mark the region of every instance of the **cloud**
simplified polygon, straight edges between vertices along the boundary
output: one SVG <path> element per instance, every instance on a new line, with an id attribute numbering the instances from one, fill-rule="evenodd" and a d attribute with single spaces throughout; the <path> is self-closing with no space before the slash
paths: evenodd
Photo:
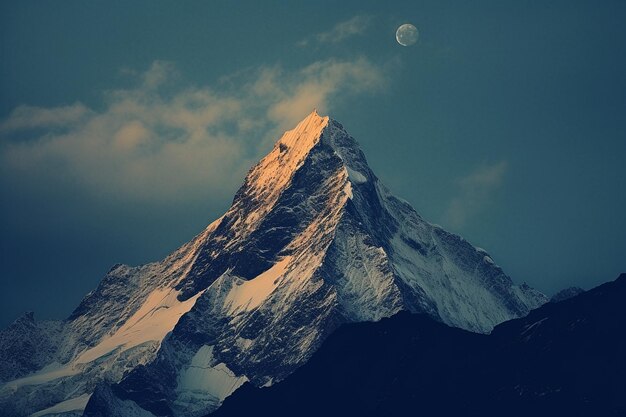
<path id="1" fill-rule="evenodd" d="M 0 134 L 5 134 L 25 129 L 52 128 L 61 128 L 78 122 L 88 114 L 89 110 L 82 103 L 76 103 L 72 105 L 52 108 L 46 108 L 23 105 L 18 107 L 13 110 L 8 118 L 0 124 Z"/>
<path id="2" fill-rule="evenodd" d="M 178 86 L 180 75 L 172 63 L 155 61 L 147 71 L 137 74 L 135 87 L 105 92 L 105 105 L 91 109 L 82 104 L 47 108 L 27 106 L 19 106 L 0 125 L 0 177 L 20 188 L 27 186 L 79 190 L 107 199 L 161 203 L 169 201 L 205 198 L 226 198 L 246 171 L 281 133 L 294 125 L 316 107 L 322 112 L 329 112 L 337 102 L 347 96 L 378 91 L 385 86 L 385 75 L 381 69 L 363 57 L 349 61 L 335 60 L 319 61 L 305 67 L 290 71 L 277 66 L 245 71 L 213 86 Z"/>
<path id="3" fill-rule="evenodd" d="M 320 44 L 337 43 L 354 36 L 361 35 L 367 30 L 371 22 L 371 17 L 363 15 L 357 15 L 345 21 L 337 23 L 330 31 L 322 32 L 298 42 L 298 45 L 303 47 L 315 42 Z"/>
<path id="4" fill-rule="evenodd" d="M 283 92 L 279 100 L 272 104 L 269 110 L 269 117 L 277 122 L 282 121 L 284 126 L 293 124 L 300 119 L 302 114 L 306 114 L 316 107 L 320 113 L 326 113 L 330 111 L 331 100 L 340 92 L 344 94 L 360 94 L 366 92 L 374 92 L 382 90 L 386 84 L 386 80 L 382 74 L 381 70 L 364 58 L 360 58 L 353 61 L 340 61 L 332 60 L 316 62 L 302 69 L 297 75 L 299 82 L 295 79 L 291 80 L 293 87 L 287 93 Z M 284 80 L 279 71 L 273 75 L 272 83 L 277 83 L 278 79 Z"/>
<path id="5" fill-rule="evenodd" d="M 485 165 L 480 167 L 468 175 L 457 180 L 460 191 L 458 195 L 452 199 L 444 216 L 447 223 L 454 227 L 459 227 L 464 225 L 468 219 L 477 214 L 487 207 L 492 201 L 493 193 L 501 186 L 509 164 L 505 161 L 501 161 L 491 165 Z"/>
<path id="6" fill-rule="evenodd" d="M 153 89 L 158 87 L 165 83 L 166 81 L 175 77 L 178 75 L 176 68 L 173 63 L 165 61 L 158 60 L 153 62 L 148 71 L 142 74 L 142 79 L 144 87 L 149 89 Z"/>

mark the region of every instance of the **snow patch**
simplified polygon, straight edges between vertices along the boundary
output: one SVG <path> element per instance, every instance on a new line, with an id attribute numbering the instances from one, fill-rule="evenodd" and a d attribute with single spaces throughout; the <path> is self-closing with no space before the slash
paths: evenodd
<path id="1" fill-rule="evenodd" d="M 223 363 L 214 364 L 213 346 L 203 345 L 193 357 L 191 362 L 187 368 L 179 374 L 176 392 L 177 392 L 176 407 L 184 411 L 187 416 L 204 415 L 208 406 L 217 407 L 228 396 L 249 379 L 244 376 L 237 376 Z"/>
<path id="2" fill-rule="evenodd" d="M 349 199 L 353 199 L 353 193 L 352 186 L 350 182 L 347 182 L 345 188 L 345 192 Z"/>
<path id="3" fill-rule="evenodd" d="M 139 310 L 119 329 L 111 336 L 106 338 L 96 346 L 82 353 L 74 362 L 78 364 L 91 362 L 112 352 L 118 348 L 123 351 L 150 341 L 161 341 L 167 333 L 171 331 L 182 315 L 191 309 L 202 292 L 181 303 L 177 298 L 179 291 L 169 288 L 160 288 L 151 293 Z"/>
<path id="4" fill-rule="evenodd" d="M 497 324 L 511 318 L 512 315 L 503 304 L 501 300 L 482 283 L 479 277 L 467 274 L 443 249 L 443 244 L 438 242 L 437 256 L 425 257 L 406 244 L 400 236 L 396 235 L 391 241 L 393 249 L 394 257 L 392 261 L 394 270 L 417 294 L 424 294 L 436 307 L 436 312 L 446 324 L 453 326 L 483 333 L 488 333 Z M 410 234 L 416 237 L 416 232 Z M 461 276 L 464 279 L 454 279 Z"/>
<path id="5" fill-rule="evenodd" d="M 91 394 L 83 394 L 81 396 L 64 401 L 46 409 L 42 410 L 30 415 L 30 417 L 41 417 L 43 416 L 60 414 L 75 411 L 82 414 L 82 412 L 86 406 Z"/>
<path id="6" fill-rule="evenodd" d="M 237 346 L 241 348 L 239 349 L 245 350 L 249 348 L 254 342 L 254 340 L 241 337 L 237 337 L 236 342 Z"/>
<path id="7" fill-rule="evenodd" d="M 367 182 L 367 177 L 360 172 L 352 169 L 346 165 L 346 169 L 348 173 L 348 175 L 352 182 L 356 184 L 361 184 Z"/>
<path id="8" fill-rule="evenodd" d="M 253 279 L 246 281 L 242 280 L 234 285 L 228 294 L 225 301 L 225 305 L 230 313 L 249 311 L 257 307 L 277 288 L 277 279 L 284 274 L 292 257 L 286 257 L 275 264 L 269 269 Z"/>
<path id="9" fill-rule="evenodd" d="M 7 388 L 12 390 L 16 390 L 22 386 L 35 385 L 41 384 L 61 378 L 78 374 L 81 370 L 79 368 L 69 365 L 63 365 L 56 362 L 48 365 L 39 371 L 35 373 L 25 377 L 8 382 L 3 388 Z"/>

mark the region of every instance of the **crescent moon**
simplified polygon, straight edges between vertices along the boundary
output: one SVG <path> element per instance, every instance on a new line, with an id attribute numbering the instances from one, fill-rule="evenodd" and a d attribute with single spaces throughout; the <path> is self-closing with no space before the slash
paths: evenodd
<path id="1" fill-rule="evenodd" d="M 411 24 L 407 23 L 402 25 L 397 29 L 396 34 L 396 39 L 399 44 L 403 46 L 409 46 L 414 44 L 417 42 L 419 35 L 417 28 Z"/>

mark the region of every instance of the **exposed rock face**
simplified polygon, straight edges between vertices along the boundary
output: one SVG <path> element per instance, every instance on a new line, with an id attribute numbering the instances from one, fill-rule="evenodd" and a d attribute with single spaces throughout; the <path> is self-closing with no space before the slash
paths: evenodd
<path id="1" fill-rule="evenodd" d="M 57 351 L 59 337 L 63 326 L 61 322 L 50 321 L 36 322 L 33 312 L 27 312 L 8 327 L 0 332 L 0 359 L 2 360 L 0 368 L 0 381 L 7 381 L 15 379 L 40 369 L 53 360 Z"/>

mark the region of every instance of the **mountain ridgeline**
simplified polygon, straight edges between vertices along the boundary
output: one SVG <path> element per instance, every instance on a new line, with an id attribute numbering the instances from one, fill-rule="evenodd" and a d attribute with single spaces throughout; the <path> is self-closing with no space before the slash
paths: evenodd
<path id="1" fill-rule="evenodd" d="M 202 416 L 217 409 L 223 401 L 245 383 L 257 387 L 275 385 L 306 363 L 327 337 L 343 324 L 379 320 L 406 311 L 430 318 L 436 326 L 452 326 L 454 332 L 488 333 L 499 323 L 525 315 L 548 301 L 544 295 L 525 285 L 516 286 L 486 252 L 421 218 L 408 203 L 393 196 L 373 173 L 357 143 L 338 122 L 313 112 L 292 130 L 285 133 L 266 156 L 250 170 L 227 212 L 186 244 L 161 261 L 137 267 L 116 264 L 93 292 L 89 293 L 66 321 L 38 323 L 28 317 L 0 333 L 0 361 L 1 365 L 0 414 L 7 416 L 60 413 L 93 416 Z M 18 353 L 26 348 L 39 352 L 32 360 Z"/>

